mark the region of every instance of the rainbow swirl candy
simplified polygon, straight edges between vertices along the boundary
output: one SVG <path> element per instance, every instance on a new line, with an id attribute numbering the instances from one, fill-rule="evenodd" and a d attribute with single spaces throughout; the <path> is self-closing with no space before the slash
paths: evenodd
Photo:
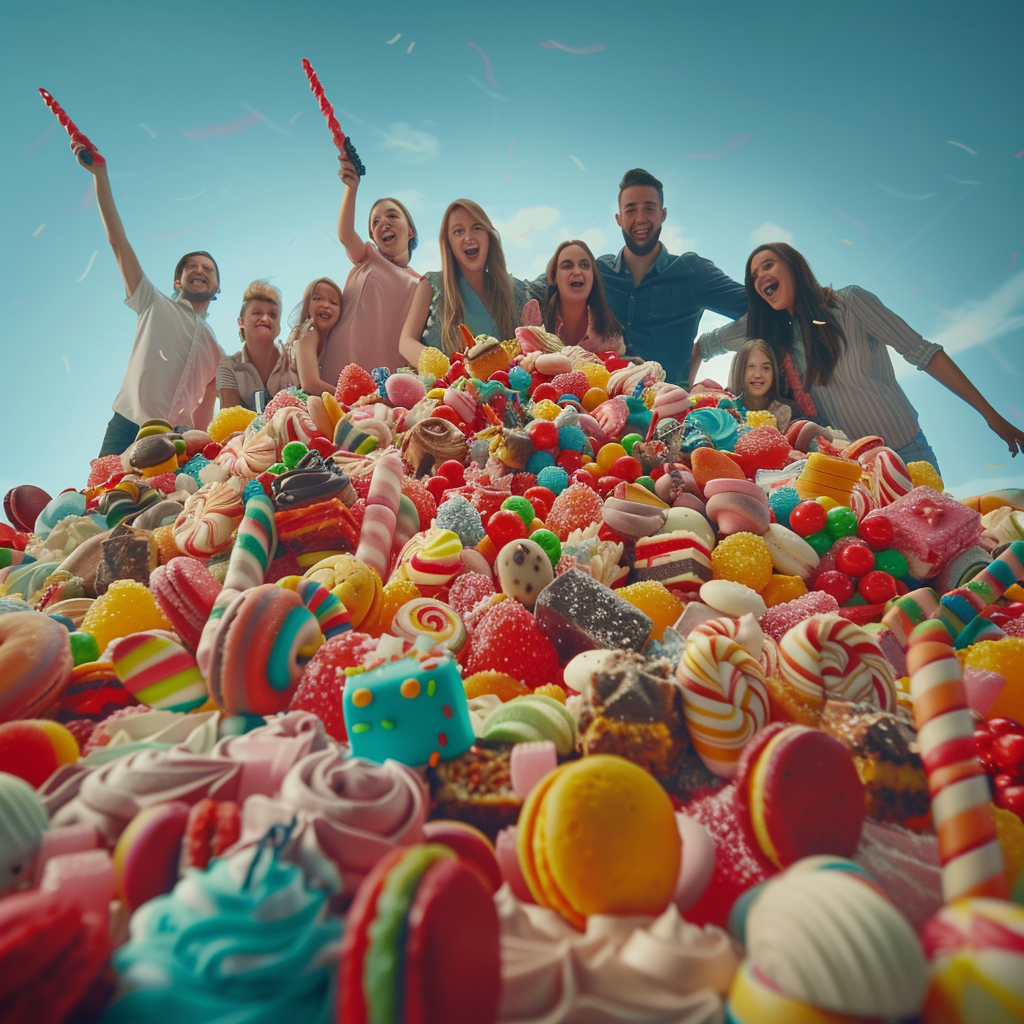
<path id="1" fill-rule="evenodd" d="M 305 606 L 315 615 L 324 637 L 330 639 L 352 629 L 350 614 L 338 597 L 316 580 L 292 575 L 277 581 L 277 585 L 296 592 Z"/>
<path id="2" fill-rule="evenodd" d="M 109 652 L 117 677 L 128 691 L 134 695 L 139 702 L 155 709 L 179 712 L 189 712 L 203 705 L 209 696 L 195 657 L 181 645 L 165 636 L 151 632 L 139 632 L 115 641 Z"/>
<path id="3" fill-rule="evenodd" d="M 894 671 L 878 644 L 865 630 L 837 614 L 819 614 L 799 623 L 786 632 L 779 646 L 781 675 L 783 680 L 791 685 L 820 709 L 828 698 L 872 704 L 886 711 L 895 711 L 897 702 Z"/>
<path id="4" fill-rule="evenodd" d="M 727 637 L 696 634 L 688 640 L 685 652 L 675 672 L 683 690 L 684 712 L 694 747 L 704 763 L 715 774 L 728 778 L 735 776 L 740 755 L 746 742 L 769 721 L 769 705 L 766 679 L 759 663 L 740 645 Z"/>
<path id="5" fill-rule="evenodd" d="M 981 570 L 971 581 L 943 596 L 937 609 L 931 612 L 930 616 L 942 622 L 953 637 L 957 638 L 967 624 L 976 618 L 986 606 L 993 603 L 1001 597 L 1007 588 L 1024 578 L 1024 541 L 1015 541 L 1008 546 L 999 557 Z"/>
<path id="6" fill-rule="evenodd" d="M 410 556 L 403 569 L 406 578 L 420 587 L 441 587 L 446 586 L 463 571 L 462 554 L 463 545 L 457 534 L 449 530 L 441 530 Z"/>
<path id="7" fill-rule="evenodd" d="M 988 779 L 977 757 L 973 722 L 967 703 L 960 664 L 952 648 L 950 635 L 942 623 L 933 619 L 914 627 L 906 653 L 918 743 L 932 798 L 932 813 L 942 865 L 942 894 L 947 903 L 963 898 L 988 896 L 1006 900 L 1008 895 L 1003 859 L 990 807 L 991 793 Z"/>
<path id="8" fill-rule="evenodd" d="M 242 493 L 244 482 L 236 477 L 223 482 L 206 484 L 187 499 L 184 508 L 175 521 L 172 528 L 175 540 L 181 552 L 203 560 L 225 549 L 230 542 L 231 535 L 243 516 L 245 508 Z"/>
<path id="9" fill-rule="evenodd" d="M 390 629 L 395 635 L 412 640 L 425 636 L 440 644 L 445 644 L 453 653 L 459 651 L 467 639 L 466 631 L 460 616 L 446 603 L 428 598 L 416 598 L 404 604 L 394 618 Z"/>

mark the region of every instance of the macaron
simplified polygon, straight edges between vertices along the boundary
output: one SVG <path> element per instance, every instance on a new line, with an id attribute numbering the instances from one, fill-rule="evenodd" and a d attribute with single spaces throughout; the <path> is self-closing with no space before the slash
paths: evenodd
<path id="1" fill-rule="evenodd" d="M 171 891 L 178 879 L 181 847 L 190 809 L 188 804 L 178 801 L 172 801 L 144 808 L 133 818 L 117 841 L 113 855 L 115 888 L 118 894 L 133 911 L 152 898 Z"/>
<path id="2" fill-rule="evenodd" d="M 519 862 L 531 893 L 540 904 L 556 910 L 571 923 L 582 930 L 590 914 L 659 915 L 673 897 L 679 878 L 682 844 L 669 796 L 653 777 L 633 763 L 615 755 L 594 755 L 561 766 L 538 783 L 529 795 L 520 814 L 517 837 Z"/>
<path id="3" fill-rule="evenodd" d="M 807 541 L 791 530 L 777 523 L 771 523 L 763 537 L 769 552 L 775 572 L 787 576 L 797 576 L 805 580 L 817 566 L 820 560 L 816 551 Z"/>
<path id="4" fill-rule="evenodd" d="M 776 722 L 759 731 L 743 751 L 737 771 L 735 796 L 739 820 L 753 849 L 760 851 L 765 859 L 777 868 L 784 868 L 807 856 L 826 854 L 850 858 L 857 847 L 865 817 L 865 791 L 848 750 L 834 737 L 806 726 Z"/>
<path id="5" fill-rule="evenodd" d="M 158 605 L 170 622 L 178 636 L 193 650 L 197 649 L 202 631 L 215 601 L 221 590 L 221 585 L 210 573 L 204 564 L 197 559 L 186 557 L 178 557 L 163 565 L 159 565 L 151 572 L 148 585 Z"/>

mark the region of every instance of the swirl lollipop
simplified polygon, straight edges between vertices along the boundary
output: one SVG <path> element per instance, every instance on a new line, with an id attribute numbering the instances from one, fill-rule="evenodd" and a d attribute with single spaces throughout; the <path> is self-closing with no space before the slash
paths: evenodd
<path id="1" fill-rule="evenodd" d="M 99 153 L 94 145 L 78 128 L 66 112 L 49 92 L 43 88 L 39 88 L 39 92 L 43 100 L 65 129 L 71 139 L 72 145 L 80 144 L 85 147 L 79 155 L 79 159 L 86 164 L 105 164 L 105 160 Z"/>
<path id="2" fill-rule="evenodd" d="M 345 154 L 353 165 L 359 176 L 365 175 L 365 169 L 351 141 L 342 130 L 335 116 L 333 107 L 326 97 L 324 90 L 314 69 L 308 59 L 303 58 L 302 65 L 310 84 L 311 89 L 318 102 L 320 110 L 326 119 L 336 146 L 340 152 Z"/>

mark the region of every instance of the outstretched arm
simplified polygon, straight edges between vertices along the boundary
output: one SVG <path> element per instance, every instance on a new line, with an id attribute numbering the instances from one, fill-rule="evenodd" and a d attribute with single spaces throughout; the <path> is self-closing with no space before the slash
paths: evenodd
<path id="1" fill-rule="evenodd" d="M 429 281 L 424 277 L 418 283 L 412 300 L 405 324 L 402 330 L 399 346 L 400 354 L 412 367 L 416 368 L 421 354 L 427 346 L 422 345 L 421 339 L 427 322 L 433 292 Z"/>
<path id="2" fill-rule="evenodd" d="M 980 413 L 990 428 L 1007 444 L 1009 451 L 1014 458 L 1019 452 L 1024 452 L 1024 432 L 1000 415 L 996 411 L 961 370 L 943 350 L 939 350 L 932 357 L 924 368 L 926 372 Z"/>
<path id="3" fill-rule="evenodd" d="M 97 202 L 107 237 L 118 263 L 124 283 L 127 297 L 131 297 L 141 281 L 143 274 L 140 264 L 127 238 L 112 196 L 106 164 L 94 162 L 90 164 L 82 161 L 79 156 L 85 147 L 80 144 L 71 146 L 80 164 L 94 176 Z"/>
<path id="4" fill-rule="evenodd" d="M 351 262 L 357 264 L 362 263 L 366 255 L 365 244 L 355 228 L 355 213 L 356 197 L 360 179 L 353 165 L 344 154 L 339 154 L 339 176 L 345 187 L 339 211 L 337 227 L 339 240 L 343 245 Z"/>

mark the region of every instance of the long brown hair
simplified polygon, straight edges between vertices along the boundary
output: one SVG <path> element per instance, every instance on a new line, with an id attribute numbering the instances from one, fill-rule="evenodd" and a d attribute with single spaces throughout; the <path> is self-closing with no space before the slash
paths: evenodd
<path id="1" fill-rule="evenodd" d="M 593 283 L 587 302 L 594 328 L 599 335 L 608 336 L 622 333 L 622 328 L 608 305 L 596 259 L 586 243 L 578 239 L 564 241 L 557 247 L 546 269 L 546 276 L 548 284 L 545 302 L 544 326 L 550 333 L 555 334 L 555 324 L 559 311 L 559 293 L 555 280 L 560 254 L 568 246 L 575 245 L 583 250 L 590 261 L 593 277 Z"/>
<path id="2" fill-rule="evenodd" d="M 491 317 L 497 326 L 501 340 L 513 338 L 520 319 L 520 312 L 516 307 L 512 279 L 507 270 L 499 234 L 482 208 L 475 202 L 465 199 L 458 199 L 450 204 L 443 216 L 439 236 L 443 278 L 441 302 L 441 338 L 445 352 L 462 348 L 459 326 L 464 317 L 464 307 L 458 281 L 462 275 L 449 243 L 447 233 L 449 219 L 455 209 L 461 208 L 467 211 L 473 220 L 484 226 L 490 238 L 484 276 Z"/>
<path id="3" fill-rule="evenodd" d="M 845 335 L 831 308 L 842 302 L 831 286 L 820 286 L 805 258 L 789 244 L 779 242 L 760 245 L 751 253 L 746 262 L 744 283 L 748 298 L 747 337 L 764 339 L 778 356 L 792 347 L 791 315 L 785 310 L 775 311 L 755 289 L 751 269 L 752 259 L 760 252 L 769 250 L 789 268 L 793 278 L 795 293 L 793 318 L 799 326 L 805 347 L 807 367 L 805 385 L 828 384 L 846 344 Z"/>
<path id="4" fill-rule="evenodd" d="M 751 354 L 756 351 L 764 352 L 769 361 L 773 377 L 771 385 L 767 393 L 766 398 L 769 404 L 780 400 L 779 387 L 779 365 L 775 353 L 767 342 L 759 338 L 754 338 L 745 342 L 734 357 L 730 370 L 728 389 L 735 396 L 742 397 L 745 390 L 745 374 L 746 366 Z"/>

